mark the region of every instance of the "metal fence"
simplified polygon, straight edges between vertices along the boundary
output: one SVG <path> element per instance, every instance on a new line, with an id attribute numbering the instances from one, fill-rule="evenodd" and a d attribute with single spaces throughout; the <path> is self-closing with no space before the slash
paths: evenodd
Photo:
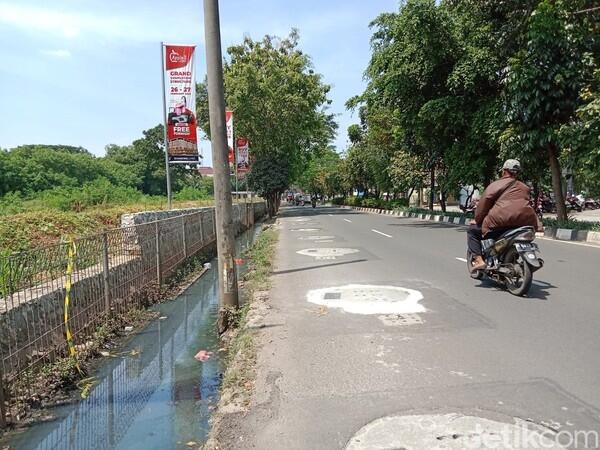
<path id="1" fill-rule="evenodd" d="M 67 354 L 68 348 L 65 336 L 66 326 L 70 329 L 76 348 L 87 345 L 97 329 L 111 317 L 132 308 L 143 308 L 147 303 L 147 294 L 159 286 L 180 267 L 185 260 L 214 244 L 216 237 L 214 208 L 203 208 L 197 212 L 118 229 L 6 257 L 0 259 L 0 426 L 5 424 L 6 408 L 16 401 L 15 382 L 18 378 L 21 388 L 29 369 L 42 362 L 49 362 Z M 264 203 L 241 203 L 234 206 L 233 217 L 238 232 L 252 225 L 255 219 L 265 213 Z M 71 285 L 69 314 L 65 321 L 65 297 L 69 283 Z M 31 390 L 17 393 L 21 399 L 31 396 Z"/>

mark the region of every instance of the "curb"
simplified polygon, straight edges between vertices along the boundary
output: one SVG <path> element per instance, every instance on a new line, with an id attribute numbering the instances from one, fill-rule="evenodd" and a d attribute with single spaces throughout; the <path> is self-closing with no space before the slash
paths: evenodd
<path id="1" fill-rule="evenodd" d="M 445 215 L 421 213 L 414 213 L 403 211 L 386 210 L 362 207 L 354 207 L 344 206 L 344 208 L 352 209 L 361 212 L 376 214 L 390 215 L 400 217 L 405 217 L 431 221 L 442 222 L 466 227 L 466 217 L 454 217 Z M 596 231 L 578 230 L 550 227 L 545 229 L 543 233 L 536 233 L 537 235 L 556 240 L 568 241 L 585 242 L 593 244 L 600 245 L 600 232 Z"/>

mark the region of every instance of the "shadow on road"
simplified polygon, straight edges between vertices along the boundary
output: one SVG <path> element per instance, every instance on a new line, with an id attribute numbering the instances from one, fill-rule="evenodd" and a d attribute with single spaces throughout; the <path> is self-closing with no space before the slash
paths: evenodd
<path id="1" fill-rule="evenodd" d="M 526 297 L 523 297 L 523 299 L 534 300 L 548 300 L 550 294 L 549 290 L 558 288 L 556 286 L 544 281 L 534 280 L 531 287 L 529 292 Z M 488 278 L 484 278 L 477 287 L 478 288 L 493 289 L 509 292 L 500 285 L 494 281 Z"/>
<path id="2" fill-rule="evenodd" d="M 288 206 L 282 205 L 279 211 L 279 217 L 298 217 L 317 216 L 325 214 L 338 215 L 357 215 L 362 213 L 349 209 L 343 209 L 338 207 L 324 206 L 317 206 L 317 208 L 312 208 L 310 204 L 303 207 L 301 206 Z"/>
<path id="3" fill-rule="evenodd" d="M 323 268 L 336 266 L 350 264 L 363 262 L 367 262 L 369 259 L 358 259 L 356 260 L 325 264 L 320 265 L 303 267 L 299 268 L 276 271 L 273 272 L 274 275 L 278 275 L 297 272 L 310 270 Z"/>

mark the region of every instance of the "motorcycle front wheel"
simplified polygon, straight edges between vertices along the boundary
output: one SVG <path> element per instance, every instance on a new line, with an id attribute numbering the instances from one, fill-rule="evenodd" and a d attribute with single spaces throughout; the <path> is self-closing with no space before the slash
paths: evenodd
<path id="1" fill-rule="evenodd" d="M 532 283 L 532 272 L 530 267 L 522 258 L 515 248 L 511 248 L 504 259 L 504 265 L 510 267 L 512 264 L 512 276 L 506 277 L 506 289 L 512 294 L 516 296 L 521 296 L 526 295 L 530 288 Z"/>

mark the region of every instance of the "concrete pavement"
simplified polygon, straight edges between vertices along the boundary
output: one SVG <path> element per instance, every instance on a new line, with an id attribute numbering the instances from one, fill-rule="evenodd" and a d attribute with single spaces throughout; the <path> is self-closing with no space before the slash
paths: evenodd
<path id="1" fill-rule="evenodd" d="M 338 208 L 283 208 L 279 221 L 281 230 L 271 294 L 271 311 L 260 334 L 256 390 L 250 411 L 232 421 L 230 448 L 293 449 L 380 448 L 433 449 L 429 438 L 441 448 L 465 448 L 467 438 L 457 430 L 465 417 L 479 417 L 491 436 L 497 436 L 506 424 L 524 423 L 535 431 L 560 432 L 578 439 L 570 448 L 596 448 L 590 433 L 600 434 L 600 306 L 600 248 L 543 240 L 538 241 L 547 266 L 537 273 L 530 297 L 516 298 L 487 281 L 470 280 L 465 269 L 465 230 L 451 225 L 387 216 L 371 215 Z M 360 314 L 363 297 L 374 311 L 387 301 L 385 287 L 408 289 L 422 294 L 415 304 L 423 307 L 392 314 L 378 310 L 377 314 Z M 321 304 L 308 302 L 309 290 L 326 289 L 310 294 L 322 298 Z M 330 307 L 346 298 L 349 309 Z M 587 446 L 579 432 L 588 431 Z M 356 285 L 379 286 L 371 291 Z M 349 292 L 338 289 L 350 284 Z"/>

